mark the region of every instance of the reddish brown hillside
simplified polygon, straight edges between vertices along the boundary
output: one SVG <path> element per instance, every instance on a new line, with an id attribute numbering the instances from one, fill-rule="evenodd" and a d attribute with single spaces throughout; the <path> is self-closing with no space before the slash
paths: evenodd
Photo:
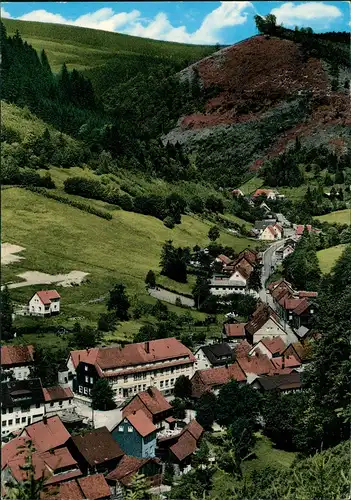
<path id="1" fill-rule="evenodd" d="M 181 124 L 182 128 L 191 128 L 195 129 L 222 124 L 231 124 L 258 118 L 259 114 L 300 91 L 311 90 L 316 98 L 324 97 L 331 93 L 331 87 L 327 75 L 318 59 L 310 58 L 305 62 L 298 45 L 292 41 L 275 38 L 267 39 L 263 36 L 257 36 L 226 49 L 194 65 L 197 69 L 205 88 L 216 87 L 220 89 L 219 94 L 207 102 L 205 114 L 195 114 L 183 118 Z"/>

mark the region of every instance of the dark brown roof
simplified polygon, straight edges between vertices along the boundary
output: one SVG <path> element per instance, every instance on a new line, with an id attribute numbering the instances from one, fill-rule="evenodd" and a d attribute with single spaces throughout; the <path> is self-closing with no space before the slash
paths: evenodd
<path id="1" fill-rule="evenodd" d="M 73 394 L 71 389 L 67 387 L 68 388 L 64 388 L 59 386 L 57 386 L 53 387 L 43 388 L 43 392 L 45 400 L 45 402 L 51 402 L 70 399 L 73 398 Z"/>
<path id="2" fill-rule="evenodd" d="M 271 307 L 265 304 L 261 303 L 256 310 L 252 316 L 251 320 L 247 323 L 245 328 L 247 332 L 251 335 L 253 335 L 264 326 L 264 324 L 272 317 L 276 321 L 277 316 Z"/>
<path id="3" fill-rule="evenodd" d="M 204 384 L 210 388 L 217 386 L 223 385 L 229 382 L 233 379 L 239 381 L 245 381 L 246 377 L 244 373 L 241 369 L 239 365 L 235 362 L 227 367 L 218 367 L 201 370 L 198 371 L 200 378 Z"/>
<path id="4" fill-rule="evenodd" d="M 111 494 L 110 489 L 103 475 L 101 474 L 96 474 L 85 477 L 76 479 L 79 485 L 84 494 L 84 498 L 91 500 L 97 500 L 105 497 L 109 498 Z"/>
<path id="5" fill-rule="evenodd" d="M 80 453 L 91 467 L 122 456 L 124 454 L 118 443 L 113 438 L 111 434 L 106 427 L 102 427 L 80 436 L 75 436 L 71 438 Z"/>
<path id="6" fill-rule="evenodd" d="M 301 387 L 301 378 L 299 372 L 290 372 L 292 373 L 281 375 L 265 376 L 259 377 L 254 381 L 259 383 L 263 389 L 267 391 L 276 389 L 283 390 L 299 388 Z"/>
<path id="7" fill-rule="evenodd" d="M 115 469 L 109 473 L 106 477 L 109 480 L 117 480 L 126 486 L 131 482 L 132 476 L 138 472 L 146 463 L 153 462 L 159 464 L 159 460 L 156 458 L 139 458 L 132 456 L 124 455 L 120 461 Z"/>

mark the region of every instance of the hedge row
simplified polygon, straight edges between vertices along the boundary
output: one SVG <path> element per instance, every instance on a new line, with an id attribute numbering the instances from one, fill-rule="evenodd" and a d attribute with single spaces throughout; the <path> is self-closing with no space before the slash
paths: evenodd
<path id="1" fill-rule="evenodd" d="M 53 193 L 48 192 L 43 188 L 31 186 L 25 186 L 25 188 L 31 191 L 36 192 L 48 198 L 50 198 L 65 204 L 70 205 L 81 210 L 97 216 L 107 220 L 111 220 L 112 216 L 109 212 L 93 207 L 92 206 L 78 201 L 72 200 L 66 197 Z"/>

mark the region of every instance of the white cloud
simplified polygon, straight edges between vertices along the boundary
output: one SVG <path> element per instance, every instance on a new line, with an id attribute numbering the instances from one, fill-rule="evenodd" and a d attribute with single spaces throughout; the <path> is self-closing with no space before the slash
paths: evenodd
<path id="1" fill-rule="evenodd" d="M 283 4 L 277 8 L 271 10 L 271 14 L 275 15 L 279 24 L 282 23 L 287 26 L 303 25 L 306 26 L 307 24 L 311 26 L 323 25 L 323 27 L 327 27 L 329 23 L 342 16 L 341 11 L 334 5 L 327 4 L 322 2 L 307 2 L 299 4 L 295 4 L 291 2 Z"/>
<path id="2" fill-rule="evenodd" d="M 248 11 L 253 9 L 253 4 L 249 2 L 222 1 L 219 7 L 208 14 L 203 20 L 199 29 L 191 33 L 185 25 L 177 27 L 173 26 L 166 13 L 160 12 L 151 20 L 144 19 L 138 10 L 117 13 L 111 8 L 102 8 L 97 11 L 83 15 L 75 19 L 68 19 L 59 14 L 55 14 L 42 9 L 29 12 L 18 18 L 22 20 L 46 22 L 61 24 L 66 24 L 97 29 L 109 31 L 118 31 L 131 35 L 169 41 L 203 44 L 223 43 L 220 30 L 246 23 L 248 16 Z"/>
<path id="3" fill-rule="evenodd" d="M 1 12 L 0 14 L 1 18 L 11 18 L 11 15 L 4 9 L 6 8 L 1 7 Z"/>

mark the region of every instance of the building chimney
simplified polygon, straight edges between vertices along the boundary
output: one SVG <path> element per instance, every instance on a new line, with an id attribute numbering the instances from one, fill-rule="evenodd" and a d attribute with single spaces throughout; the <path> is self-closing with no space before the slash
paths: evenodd
<path id="1" fill-rule="evenodd" d="M 149 353 L 150 352 L 150 348 L 149 343 L 147 340 L 144 345 L 144 350 L 145 348 L 146 353 Z"/>
<path id="2" fill-rule="evenodd" d="M 47 422 L 47 417 L 45 414 L 43 417 L 43 422 L 46 426 Z"/>

